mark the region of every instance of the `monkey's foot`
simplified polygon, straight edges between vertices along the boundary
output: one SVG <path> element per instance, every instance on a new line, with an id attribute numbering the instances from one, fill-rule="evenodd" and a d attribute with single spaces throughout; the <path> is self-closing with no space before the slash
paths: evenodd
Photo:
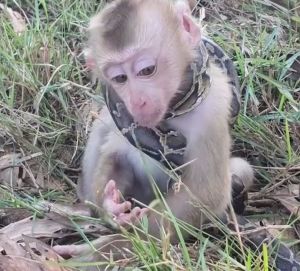
<path id="1" fill-rule="evenodd" d="M 129 201 L 121 202 L 120 193 L 116 187 L 116 184 L 114 180 L 110 180 L 105 186 L 104 195 L 104 199 L 103 206 L 106 211 L 113 216 L 115 221 L 119 224 L 123 226 L 130 224 L 135 224 L 145 215 L 148 210 L 147 208 L 143 208 L 137 207 L 131 209 L 131 204 Z"/>

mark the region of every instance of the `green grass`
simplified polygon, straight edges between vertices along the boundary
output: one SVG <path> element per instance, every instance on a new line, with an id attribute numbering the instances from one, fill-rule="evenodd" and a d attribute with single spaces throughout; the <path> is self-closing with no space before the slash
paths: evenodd
<path id="1" fill-rule="evenodd" d="M 90 114 L 94 109 L 92 101 L 99 93 L 99 89 L 92 85 L 84 68 L 83 53 L 86 26 L 91 15 L 101 8 L 98 1 L 64 0 L 45 1 L 8 0 L 7 5 L 25 15 L 27 30 L 20 34 L 15 33 L 7 16 L 0 15 L 0 155 L 17 152 L 28 158 L 18 162 L 23 166 L 25 174 L 23 181 L 35 188 L 30 190 L 25 188 L 13 189 L 3 186 L 0 191 L 0 207 L 24 207 L 36 212 L 35 203 L 43 199 L 64 202 L 76 201 L 74 188 L 78 180 L 80 169 L 80 160 L 87 136 Z M 286 74 L 296 58 L 300 59 L 300 39 L 299 12 L 292 6 L 280 5 L 264 0 L 238 1 L 231 0 L 225 1 L 208 1 L 207 12 L 208 16 L 207 31 L 213 39 L 223 47 L 233 58 L 239 73 L 243 94 L 243 103 L 240 116 L 232 133 L 235 141 L 233 154 L 245 156 L 253 164 L 256 171 L 256 185 L 250 195 L 250 204 L 256 200 L 270 198 L 278 188 L 275 183 L 281 182 L 281 186 L 286 186 L 292 183 L 299 183 L 300 153 L 300 79 L 292 79 Z M 190 233 L 198 239 L 194 244 L 186 244 L 182 239 L 178 246 L 169 245 L 167 236 L 160 241 L 161 248 L 151 241 L 143 242 L 134 233 L 127 236 L 133 242 L 135 258 L 127 264 L 146 270 L 270 270 L 268 263 L 268 248 L 264 247 L 262 254 L 256 255 L 247 250 L 242 255 L 238 242 L 234 242 L 230 236 L 220 241 L 197 233 L 195 229 L 188 227 Z M 267 205 L 265 212 L 281 218 L 275 222 L 288 223 L 289 216 L 283 207 L 275 209 Z M 73 267 L 84 266 L 88 264 L 69 261 L 64 264 Z M 253 212 L 251 217 L 261 219 L 270 217 Z M 176 231 L 188 226 L 178 222 Z M 240 264 L 233 255 L 240 255 L 242 259 Z M 87 265 L 97 265 L 91 262 Z"/>

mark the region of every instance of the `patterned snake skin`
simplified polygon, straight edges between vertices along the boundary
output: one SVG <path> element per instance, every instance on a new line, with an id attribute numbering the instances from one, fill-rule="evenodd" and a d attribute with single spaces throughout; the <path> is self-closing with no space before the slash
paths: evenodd
<path id="1" fill-rule="evenodd" d="M 104 98 L 116 125 L 121 132 L 128 140 L 131 144 L 162 164 L 168 170 L 172 170 L 177 168 L 183 164 L 183 158 L 186 146 L 186 139 L 182 134 L 170 127 L 166 120 L 170 119 L 190 111 L 196 107 L 205 97 L 210 85 L 210 78 L 206 72 L 208 61 L 208 55 L 206 49 L 202 43 L 199 47 L 198 59 L 189 66 L 186 72 L 189 82 L 188 91 L 182 91 L 183 95 L 178 95 L 171 103 L 170 108 L 166 115 L 164 120 L 156 127 L 152 129 L 145 127 L 138 126 L 134 121 L 127 109 L 125 105 L 118 96 L 112 87 L 107 85 L 103 87 L 104 93 Z M 181 175 L 181 171 L 177 169 L 177 174 Z"/>
<path id="2" fill-rule="evenodd" d="M 168 111 L 164 119 L 158 126 L 153 129 L 138 126 L 134 121 L 123 102 L 111 86 L 107 85 L 102 86 L 105 102 L 117 127 L 128 140 L 131 144 L 149 156 L 161 163 L 171 176 L 175 171 L 177 176 L 181 176 L 182 172 L 180 168 L 183 164 L 183 157 L 186 146 L 186 141 L 185 136 L 173 129 L 168 125 L 167 120 L 188 112 L 192 110 L 204 100 L 209 90 L 211 79 L 209 75 L 209 63 L 212 62 L 218 65 L 227 74 L 232 91 L 233 96 L 231 106 L 231 117 L 230 124 L 234 123 L 240 109 L 240 92 L 237 74 L 232 61 L 219 46 L 207 38 L 203 38 L 202 42 L 199 45 L 199 51 L 198 58 L 187 69 L 185 76 L 189 83 L 182 86 L 182 90 L 178 96 L 172 101 Z M 278 240 L 273 238 L 267 231 L 262 231 L 247 235 L 247 239 L 244 244 L 254 248 L 261 248 L 263 243 L 270 244 L 271 262 L 277 271 L 300 271 L 300 262 L 297 261 L 292 251 Z M 250 231 L 257 228 L 252 222 L 242 217 L 238 217 L 239 226 L 241 231 Z M 229 219 L 229 215 L 225 215 L 223 221 L 229 228 L 234 229 L 234 223 Z M 232 189 L 238 188 L 237 195 L 242 191 L 242 187 L 239 191 L 238 183 L 233 182 L 235 187 Z M 235 203 L 235 197 L 233 197 L 233 206 Z M 243 204 L 239 202 L 235 205 Z"/>
<path id="3" fill-rule="evenodd" d="M 110 85 L 105 85 L 102 87 L 105 101 L 115 123 L 118 128 L 131 144 L 162 164 L 168 171 L 176 171 L 177 175 L 181 175 L 181 170 L 177 168 L 183 165 L 183 158 L 186 147 L 186 140 L 183 135 L 169 126 L 166 120 L 179 116 L 192 110 L 202 102 L 205 98 L 209 89 L 211 78 L 207 72 L 210 59 L 226 71 L 230 80 L 233 96 L 231 107 L 232 116 L 230 122 L 233 123 L 239 112 L 240 105 L 239 94 L 239 86 L 235 69 L 232 62 L 216 44 L 207 39 L 203 39 L 198 48 L 199 52 L 198 57 L 187 69 L 185 76 L 185 83 L 178 95 L 171 102 L 169 109 L 164 118 L 158 126 L 153 129 L 145 127 L 138 126 L 134 121 L 123 102 Z M 186 81 L 190 82 L 187 85 Z"/>

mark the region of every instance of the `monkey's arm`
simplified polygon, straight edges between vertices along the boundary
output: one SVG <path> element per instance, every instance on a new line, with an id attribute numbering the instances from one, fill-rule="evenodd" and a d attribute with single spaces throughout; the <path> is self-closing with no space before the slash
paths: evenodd
<path id="1" fill-rule="evenodd" d="M 203 223 L 207 222 L 209 215 L 213 215 L 218 216 L 222 214 L 230 203 L 231 197 L 231 183 L 229 169 L 229 164 L 228 166 L 225 159 L 223 163 L 215 163 L 214 156 L 206 153 L 205 157 L 198 162 L 194 161 L 195 165 L 191 166 L 193 168 L 186 177 L 182 179 L 183 184 L 180 186 L 179 191 L 170 191 L 165 201 L 172 214 L 178 219 L 197 228 L 201 227 Z M 149 215 L 149 225 L 150 233 L 158 237 L 161 225 L 160 221 L 161 217 L 154 212 Z M 174 227 L 171 224 L 170 230 L 172 242 L 177 239 Z M 165 220 L 163 220 L 164 225 L 170 224 Z M 165 210 L 164 208 L 158 210 Z"/>
<path id="2" fill-rule="evenodd" d="M 186 136 L 188 144 L 185 155 L 185 163 L 191 162 L 184 170 L 182 178 L 183 185 L 178 193 L 171 193 L 167 196 L 166 201 L 172 212 L 177 218 L 186 222 L 196 227 L 200 227 L 205 220 L 205 213 L 203 209 L 206 209 L 214 215 L 221 215 L 226 209 L 230 203 L 231 199 L 230 147 L 231 143 L 228 121 L 230 112 L 231 92 L 227 80 L 222 71 L 212 64 L 211 67 L 211 76 L 216 79 L 212 83 L 209 93 L 205 100 L 193 111 L 180 117 L 171 120 L 171 125 L 173 126 Z M 151 218 L 151 223 L 154 229 L 156 228 L 155 222 L 156 218 Z"/>
<path id="3" fill-rule="evenodd" d="M 87 145 L 84 155 L 82 167 L 82 179 L 78 186 L 78 194 L 81 201 L 89 201 L 103 209 L 102 211 L 114 216 L 115 220 L 121 224 L 138 219 L 142 212 L 138 206 L 126 214 L 131 208 L 131 202 L 122 200 L 121 196 L 128 194 L 128 191 L 133 190 L 136 180 L 131 161 L 127 157 L 129 151 L 125 139 L 119 135 L 106 108 L 101 111 L 99 119 L 95 120 Z"/>

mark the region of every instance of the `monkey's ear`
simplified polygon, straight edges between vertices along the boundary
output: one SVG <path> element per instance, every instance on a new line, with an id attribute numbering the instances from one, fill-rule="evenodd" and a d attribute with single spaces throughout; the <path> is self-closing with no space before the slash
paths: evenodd
<path id="1" fill-rule="evenodd" d="M 95 83 L 99 74 L 96 61 L 91 52 L 89 48 L 85 48 L 84 51 L 85 66 L 88 72 L 90 72 L 91 81 Z"/>
<path id="2" fill-rule="evenodd" d="M 85 48 L 83 52 L 84 52 L 85 64 L 86 68 L 91 71 L 93 71 L 96 67 L 96 63 L 95 59 L 93 59 L 90 49 L 86 48 Z"/>
<path id="3" fill-rule="evenodd" d="M 196 46 L 199 42 L 201 38 L 201 35 L 200 26 L 196 24 L 196 22 L 192 19 L 191 10 L 188 4 L 184 1 L 178 1 L 175 5 L 177 15 L 180 23 L 181 31 L 183 37 L 186 43 L 187 44 L 191 44 L 192 47 Z"/>

